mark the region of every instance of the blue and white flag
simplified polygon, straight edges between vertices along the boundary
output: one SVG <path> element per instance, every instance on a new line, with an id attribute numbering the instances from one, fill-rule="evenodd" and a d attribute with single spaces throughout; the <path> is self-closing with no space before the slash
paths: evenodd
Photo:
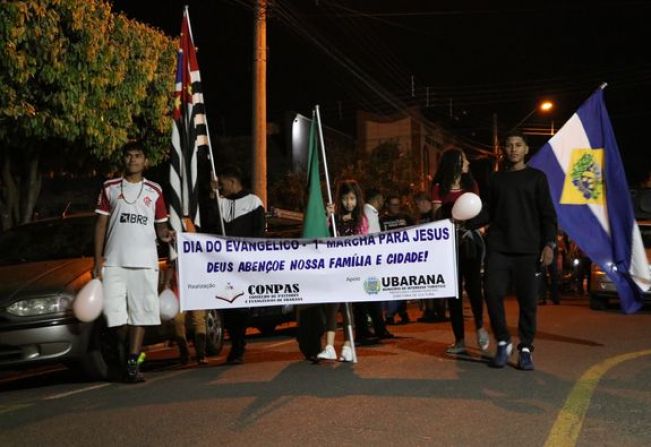
<path id="1" fill-rule="evenodd" d="M 640 232 L 635 220 L 631 197 L 619 151 L 604 102 L 603 89 L 599 88 L 540 150 L 528 164 L 544 171 L 547 177 L 559 224 L 593 262 L 597 263 L 617 287 L 622 310 L 626 313 L 633 313 L 642 307 L 642 291 L 648 290 L 651 280 L 648 263 Z"/>

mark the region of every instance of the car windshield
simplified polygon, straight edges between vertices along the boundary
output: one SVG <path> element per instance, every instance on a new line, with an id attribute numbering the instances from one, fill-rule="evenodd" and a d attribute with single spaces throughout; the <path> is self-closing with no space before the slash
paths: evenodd
<path id="1" fill-rule="evenodd" d="M 0 265 L 4 265 L 51 260 L 93 256 L 94 218 L 90 216 L 86 218 L 75 218 L 38 222 L 16 227 L 0 235 Z"/>

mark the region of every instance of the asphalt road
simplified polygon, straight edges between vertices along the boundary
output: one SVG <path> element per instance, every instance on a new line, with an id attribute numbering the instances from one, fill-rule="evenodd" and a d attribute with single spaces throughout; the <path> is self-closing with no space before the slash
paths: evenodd
<path id="1" fill-rule="evenodd" d="M 175 351 L 163 349 L 152 354 L 146 373 L 147 383 L 136 385 L 90 382 L 59 366 L 24 372 L 0 372 L 0 445 L 94 446 L 99 445 L 221 446 L 250 445 L 332 445 L 575 446 L 651 446 L 651 311 L 625 316 L 616 310 L 597 312 L 589 310 L 585 300 L 568 296 L 561 304 L 539 307 L 539 329 L 534 356 L 536 371 L 523 373 L 512 365 L 502 370 L 490 369 L 476 346 L 472 318 L 466 318 L 469 355 L 455 357 L 444 354 L 453 337 L 448 323 L 416 323 L 390 327 L 398 337 L 378 346 L 358 348 L 358 364 L 324 363 L 316 365 L 303 361 L 290 330 L 281 330 L 276 337 L 251 337 L 245 365 L 222 366 L 225 352 L 203 368 L 180 368 L 174 361 Z M 511 299 L 507 306 L 510 323 L 515 327 L 518 307 Z M 419 315 L 415 307 L 410 310 L 413 318 Z"/>

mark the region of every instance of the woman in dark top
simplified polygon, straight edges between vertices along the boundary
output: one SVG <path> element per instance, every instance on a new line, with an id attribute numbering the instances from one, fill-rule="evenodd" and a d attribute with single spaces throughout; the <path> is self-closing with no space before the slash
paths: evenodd
<path id="1" fill-rule="evenodd" d="M 456 340 L 446 351 L 450 354 L 460 354 L 466 351 L 463 313 L 462 288 L 463 284 L 471 303 L 471 307 L 475 323 L 478 345 L 482 351 L 487 350 L 490 343 L 488 334 L 483 325 L 483 299 L 481 285 L 481 266 L 483 254 L 483 242 L 479 231 L 462 229 L 459 233 L 459 258 L 458 271 L 459 285 L 458 289 L 459 297 L 448 301 L 452 328 Z M 445 151 L 442 155 L 432 189 L 432 201 L 439 218 L 450 218 L 452 208 L 455 202 L 463 193 L 468 192 L 478 193 L 478 188 L 469 171 L 469 163 L 463 151 L 454 147 Z"/>

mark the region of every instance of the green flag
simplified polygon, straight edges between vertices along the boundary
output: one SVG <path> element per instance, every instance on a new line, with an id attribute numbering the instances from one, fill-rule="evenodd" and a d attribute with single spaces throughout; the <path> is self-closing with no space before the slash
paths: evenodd
<path id="1" fill-rule="evenodd" d="M 317 238 L 331 236 L 328 228 L 321 188 L 320 179 L 319 159 L 316 128 L 316 120 L 313 119 L 311 124 L 309 138 L 308 171 L 308 196 L 307 205 L 304 213 L 303 230 L 302 236 L 305 238 Z"/>

